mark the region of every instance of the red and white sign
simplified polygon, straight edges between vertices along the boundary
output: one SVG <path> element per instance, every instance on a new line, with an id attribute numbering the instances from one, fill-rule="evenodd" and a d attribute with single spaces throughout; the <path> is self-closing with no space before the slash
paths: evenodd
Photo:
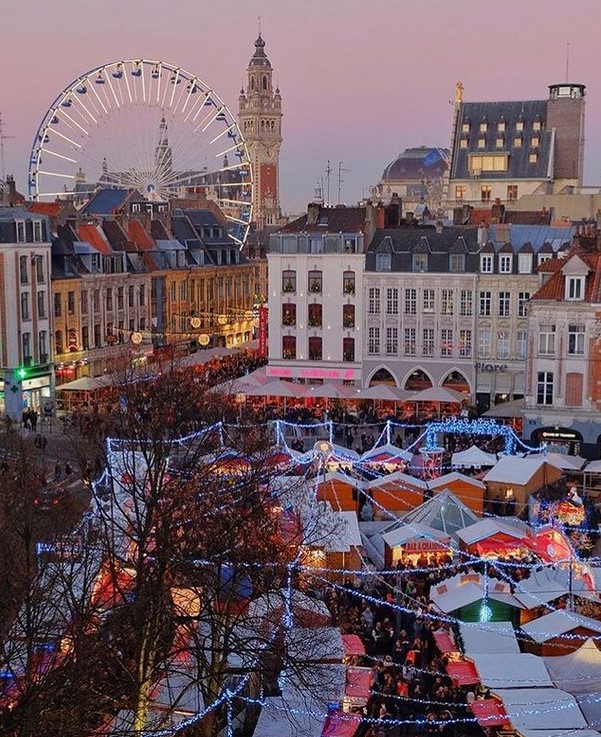
<path id="1" fill-rule="evenodd" d="M 264 358 L 267 356 L 267 323 L 268 309 L 263 305 L 258 308 L 258 353 L 259 357 Z"/>

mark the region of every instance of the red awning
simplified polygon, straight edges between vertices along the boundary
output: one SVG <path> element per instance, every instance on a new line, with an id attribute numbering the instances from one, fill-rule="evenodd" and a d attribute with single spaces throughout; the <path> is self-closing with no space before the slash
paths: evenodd
<path id="1" fill-rule="evenodd" d="M 371 456 L 363 461 L 364 464 L 381 463 L 385 463 L 393 465 L 400 465 L 405 466 L 407 462 L 399 456 L 395 456 L 385 452 L 375 455 Z"/>
<path id="2" fill-rule="evenodd" d="M 348 667 L 346 675 L 345 697 L 354 698 L 361 698 L 368 699 L 370 695 L 373 678 L 373 673 L 370 668 Z"/>
<path id="3" fill-rule="evenodd" d="M 479 683 L 480 680 L 473 663 L 469 661 L 460 660 L 455 662 L 451 662 L 447 664 L 446 668 L 449 675 L 457 685 L 461 686 Z"/>
<path id="4" fill-rule="evenodd" d="M 336 711 L 328 713 L 322 732 L 322 737 L 354 737 L 355 734 L 361 721 L 361 717 L 356 714 Z"/>
<path id="5" fill-rule="evenodd" d="M 455 652 L 459 652 L 459 649 L 449 633 L 441 630 L 433 633 L 436 644 L 439 650 L 442 654 Z"/>
<path id="6" fill-rule="evenodd" d="M 477 700 L 471 704 L 471 710 L 479 724 L 483 727 L 487 727 L 503 725 L 509 721 L 502 702 L 497 698 Z"/>
<path id="7" fill-rule="evenodd" d="M 365 655 L 365 648 L 360 636 L 353 634 L 342 635 L 342 639 L 345 656 Z"/>
<path id="8" fill-rule="evenodd" d="M 518 538 L 502 533 L 497 533 L 477 542 L 475 546 L 477 553 L 481 555 L 497 554 L 502 555 L 514 553 L 519 549 L 527 546 L 525 538 Z M 474 552 L 472 546 L 470 546 L 470 552 Z"/>

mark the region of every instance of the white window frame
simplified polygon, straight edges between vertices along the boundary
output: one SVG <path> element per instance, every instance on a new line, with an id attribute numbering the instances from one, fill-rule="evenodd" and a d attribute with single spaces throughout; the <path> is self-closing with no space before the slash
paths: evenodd
<path id="1" fill-rule="evenodd" d="M 565 299 L 569 301 L 581 301 L 584 299 L 585 287 L 585 277 L 581 275 L 582 276 L 568 276 L 566 279 L 566 284 Z"/>
<path id="2" fill-rule="evenodd" d="M 480 269 L 481 273 L 494 273 L 494 254 L 487 253 L 485 254 L 481 254 L 480 259 Z"/>
<path id="3" fill-rule="evenodd" d="M 532 253 L 519 253 L 518 256 L 518 273 L 523 274 L 530 274 L 532 271 Z"/>
<path id="4" fill-rule="evenodd" d="M 479 316 L 484 317 L 490 317 L 492 309 L 492 292 L 487 290 L 479 292 Z"/>
<path id="5" fill-rule="evenodd" d="M 472 335 L 472 330 L 468 329 L 461 329 L 459 333 L 459 354 L 461 357 L 470 358 L 472 355 L 473 348 Z"/>
<path id="6" fill-rule="evenodd" d="M 413 315 L 417 315 L 417 289 L 413 288 L 406 288 L 404 298 L 404 314 Z"/>
<path id="7" fill-rule="evenodd" d="M 434 356 L 435 350 L 435 339 L 434 328 L 423 328 L 422 333 L 422 355 L 431 357 Z"/>
<path id="8" fill-rule="evenodd" d="M 453 315 L 454 311 L 454 289 L 442 289 L 441 296 L 441 315 Z"/>
<path id="9" fill-rule="evenodd" d="M 518 292 L 518 317 L 527 317 L 527 304 L 531 296 L 530 292 Z"/>
<path id="10" fill-rule="evenodd" d="M 387 288 L 386 293 L 386 315 L 398 315 L 399 311 L 399 292 L 398 288 Z"/>
<path id="11" fill-rule="evenodd" d="M 424 289 L 422 296 L 423 312 L 426 313 L 431 314 L 435 312 L 435 289 Z"/>
<path id="12" fill-rule="evenodd" d="M 510 356 L 510 344 L 511 334 L 509 330 L 497 330 L 496 354 L 497 358 L 502 359 L 508 359 Z"/>
<path id="13" fill-rule="evenodd" d="M 528 332 L 525 330 L 519 330 L 516 334 L 516 359 L 525 359 L 527 355 L 527 340 Z"/>
<path id="14" fill-rule="evenodd" d="M 453 331 L 450 327 L 441 329 L 441 334 L 440 353 L 441 357 L 453 357 Z"/>
<path id="15" fill-rule="evenodd" d="M 537 376 L 536 399 L 536 404 L 540 406 L 549 406 L 553 404 L 554 386 L 554 373 L 550 371 L 539 371 Z"/>
<path id="16" fill-rule="evenodd" d="M 368 314 L 380 314 L 380 308 L 381 304 L 380 299 L 380 288 L 374 287 L 370 287 L 368 290 Z"/>
<path id="17" fill-rule="evenodd" d="M 554 356 L 556 348 L 555 346 L 556 342 L 556 326 L 549 324 L 541 324 L 539 328 L 538 349 L 538 354 L 542 356 Z"/>
<path id="18" fill-rule="evenodd" d="M 398 329 L 395 325 L 394 327 L 386 327 L 386 355 L 398 355 Z"/>
<path id="19" fill-rule="evenodd" d="M 368 354 L 372 355 L 376 355 L 380 353 L 380 328 L 376 326 L 368 327 Z"/>
<path id="20" fill-rule="evenodd" d="M 33 238 L 34 242 L 43 242 L 43 237 L 42 220 L 33 220 Z"/>
<path id="21" fill-rule="evenodd" d="M 499 274 L 512 274 L 513 259 L 513 255 L 511 254 L 503 253 L 499 255 Z"/>
<path id="22" fill-rule="evenodd" d="M 498 297 L 498 313 L 499 317 L 509 317 L 511 313 L 510 309 L 511 303 L 511 292 L 507 291 L 500 291 Z"/>
<path id="23" fill-rule="evenodd" d="M 471 290 L 461 290 L 460 295 L 460 316 L 464 317 L 473 315 L 473 294 Z"/>
<path id="24" fill-rule="evenodd" d="M 477 352 L 478 358 L 490 358 L 491 354 L 492 333 L 490 328 L 485 328 L 478 331 L 478 347 Z"/>
<path id="25" fill-rule="evenodd" d="M 585 326 L 581 324 L 569 324 L 568 328 L 567 355 L 584 355 L 585 351 Z"/>
<path id="26" fill-rule="evenodd" d="M 410 328 L 404 328 L 404 351 L 405 355 L 412 356 L 416 355 L 416 329 L 412 327 Z"/>

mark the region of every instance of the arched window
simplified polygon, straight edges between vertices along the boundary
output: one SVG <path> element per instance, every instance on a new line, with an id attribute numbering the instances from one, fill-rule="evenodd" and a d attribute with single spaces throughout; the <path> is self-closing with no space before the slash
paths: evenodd
<path id="1" fill-rule="evenodd" d="M 251 90 L 254 90 L 255 88 L 255 80 L 254 76 L 251 76 L 250 79 L 250 86 Z"/>
<path id="2" fill-rule="evenodd" d="M 263 90 L 267 90 L 268 88 L 267 81 L 267 77 L 264 75 L 262 78 L 262 86 Z"/>
<path id="3" fill-rule="evenodd" d="M 416 369 L 408 378 L 403 389 L 410 391 L 418 391 L 432 387 L 432 383 L 428 376 L 420 369 Z"/>

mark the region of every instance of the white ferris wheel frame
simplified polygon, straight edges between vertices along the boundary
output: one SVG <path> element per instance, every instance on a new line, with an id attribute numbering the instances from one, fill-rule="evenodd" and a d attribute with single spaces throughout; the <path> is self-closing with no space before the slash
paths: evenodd
<path id="1" fill-rule="evenodd" d="M 55 173 L 43 167 L 42 156 L 62 160 L 76 168 L 78 161 L 75 153 L 84 146 L 75 139 L 90 136 L 92 128 L 108 118 L 111 113 L 131 105 L 142 104 L 174 111 L 193 127 L 193 132 L 205 133 L 213 124 L 223 124 L 208 143 L 216 146 L 215 160 L 232 155 L 238 162 L 218 167 L 212 173 L 240 170 L 241 182 L 217 184 L 221 191 L 232 187 L 244 190 L 245 200 L 237 200 L 226 197 L 218 197 L 218 204 L 230 207 L 240 207 L 241 217 L 224 212 L 234 231 L 229 233 L 240 246 L 244 244 L 252 219 L 253 185 L 252 168 L 246 143 L 237 123 L 227 106 L 215 91 L 199 77 L 186 70 L 163 61 L 143 59 L 130 59 L 107 63 L 94 68 L 79 77 L 61 91 L 49 107 L 37 130 L 30 154 L 28 184 L 29 198 L 34 201 L 65 196 L 65 192 L 41 191 L 40 177 L 58 177 L 75 181 L 75 174 Z M 51 138 L 56 136 L 73 149 L 73 156 L 68 156 L 65 151 L 55 151 L 45 145 L 51 142 Z M 189 179 L 191 174 L 179 171 L 181 183 Z M 167 182 L 177 187 L 178 176 L 174 176 Z M 60 132 L 55 127 L 59 122 L 64 124 Z M 113 186 L 124 186 L 116 178 Z"/>

